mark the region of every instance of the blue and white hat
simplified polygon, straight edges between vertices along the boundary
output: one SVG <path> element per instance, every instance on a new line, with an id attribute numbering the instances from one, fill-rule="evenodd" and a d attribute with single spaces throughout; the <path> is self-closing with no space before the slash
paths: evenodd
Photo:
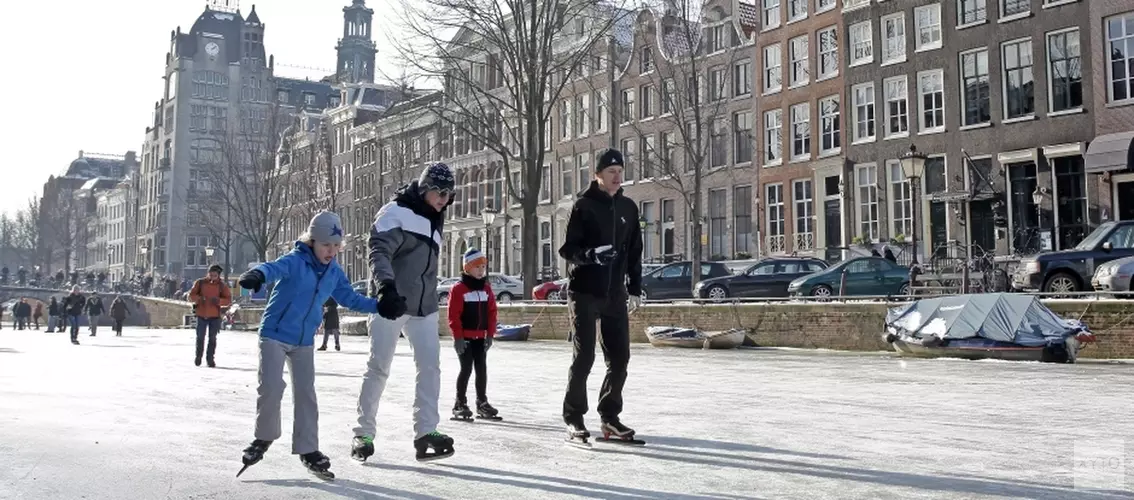
<path id="1" fill-rule="evenodd" d="M 474 248 L 467 250 L 464 256 L 464 267 L 465 272 L 471 272 L 471 269 L 481 265 L 487 265 L 487 257 L 479 249 Z"/>

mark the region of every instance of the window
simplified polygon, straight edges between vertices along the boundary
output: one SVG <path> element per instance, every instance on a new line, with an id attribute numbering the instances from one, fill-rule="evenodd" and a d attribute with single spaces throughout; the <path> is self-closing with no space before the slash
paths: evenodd
<path id="1" fill-rule="evenodd" d="M 1048 35 L 1049 86 L 1051 95 L 1050 110 L 1056 112 L 1081 108 L 1083 101 L 1081 54 L 1078 29 Z"/>
<path id="2" fill-rule="evenodd" d="M 984 22 L 986 19 L 986 0 L 958 0 L 958 25 L 961 26 L 971 24 Z"/>
<path id="3" fill-rule="evenodd" d="M 570 101 L 563 101 L 559 103 L 559 126 L 561 134 L 561 140 L 567 140 L 572 137 Z"/>
<path id="4" fill-rule="evenodd" d="M 1018 15 L 1022 15 L 1030 12 L 1030 6 L 1031 0 L 1001 0 L 1001 18 Z"/>
<path id="5" fill-rule="evenodd" d="M 807 17 L 807 5 L 809 0 L 789 0 L 789 21 L 793 21 Z"/>
<path id="6" fill-rule="evenodd" d="M 806 35 L 790 40 L 789 44 L 790 66 L 790 72 L 789 79 L 790 85 L 795 86 L 807 84 L 809 80 L 808 39 Z"/>
<path id="7" fill-rule="evenodd" d="M 943 73 L 942 69 L 918 73 L 919 94 L 921 102 L 920 129 L 922 133 L 944 130 L 944 94 Z"/>
<path id="8" fill-rule="evenodd" d="M 748 59 L 735 63 L 733 67 L 733 96 L 744 96 L 751 94 L 752 84 L 751 80 L 752 76 L 751 61 Z"/>
<path id="9" fill-rule="evenodd" d="M 901 235 L 909 239 L 913 236 L 913 208 L 910 181 L 904 177 L 900 162 L 890 159 L 887 164 L 891 186 L 889 195 L 892 201 L 890 218 L 891 222 L 890 234 L 894 237 Z"/>
<path id="10" fill-rule="evenodd" d="M 575 108 L 577 116 L 575 122 L 575 135 L 578 137 L 586 136 L 589 132 L 589 127 L 591 118 L 590 105 L 590 94 L 575 96 Z"/>
<path id="11" fill-rule="evenodd" d="M 778 164 L 782 159 L 782 111 L 777 109 L 765 113 L 764 127 L 765 133 L 766 153 L 765 164 Z"/>
<path id="12" fill-rule="evenodd" d="M 635 163 L 631 161 L 630 156 L 636 154 L 636 140 L 632 138 L 621 139 L 621 150 L 624 154 L 624 161 L 625 165 L 624 172 L 624 181 L 633 181 L 635 172 Z"/>
<path id="13" fill-rule="evenodd" d="M 653 97 L 655 93 L 652 85 L 644 85 L 640 87 L 640 103 L 639 107 L 640 113 L 640 119 L 652 118 L 654 114 Z"/>
<path id="14" fill-rule="evenodd" d="M 870 0 L 844 0 L 844 12 L 856 8 L 865 6 L 870 4 Z"/>
<path id="15" fill-rule="evenodd" d="M 1029 39 L 1024 41 L 1012 42 L 1003 45 L 1003 57 L 1005 96 L 1004 101 L 1006 119 L 1024 117 L 1034 114 L 1034 85 L 1032 47 Z"/>
<path id="16" fill-rule="evenodd" d="M 811 137 L 810 126 L 810 110 L 808 102 L 791 106 L 790 111 L 791 127 L 792 159 L 802 159 L 810 157 L 810 141 Z"/>
<path id="17" fill-rule="evenodd" d="M 839 100 L 839 95 L 835 95 L 819 100 L 819 109 L 821 124 L 821 135 L 820 152 L 821 154 L 833 152 L 840 150 L 841 144 L 841 138 Z"/>
<path id="18" fill-rule="evenodd" d="M 961 54 L 962 86 L 962 99 L 964 103 L 963 116 L 963 125 L 972 125 L 990 122 L 990 110 L 988 54 L 987 50 L 983 49 L 977 51 Z"/>
<path id="19" fill-rule="evenodd" d="M 662 91 L 660 99 L 661 114 L 665 115 L 673 112 L 676 95 L 676 85 L 674 79 L 668 78 L 662 82 Z"/>
<path id="20" fill-rule="evenodd" d="M 746 253 L 751 254 L 752 244 L 752 223 L 751 219 L 752 203 L 752 186 L 739 186 L 734 188 L 733 199 L 733 207 L 734 221 L 733 225 L 734 243 L 734 250 L 737 254 L 742 253 Z"/>
<path id="21" fill-rule="evenodd" d="M 645 201 L 641 203 L 640 210 L 641 217 L 647 222 L 647 228 L 643 230 L 643 253 L 642 257 L 646 259 L 651 259 L 657 256 L 654 246 L 655 239 L 652 235 L 656 230 L 658 222 L 655 212 L 656 203 L 651 201 Z"/>
<path id="22" fill-rule="evenodd" d="M 811 179 L 795 180 L 793 184 L 795 227 L 795 251 L 808 251 L 814 249 L 814 230 L 815 222 L 812 183 Z"/>
<path id="23" fill-rule="evenodd" d="M 286 104 L 289 102 L 289 92 L 286 90 L 277 90 L 277 100 L 279 103 Z"/>
<path id="24" fill-rule="evenodd" d="M 575 156 L 575 165 L 578 173 L 577 180 L 578 190 L 581 191 L 587 189 L 591 182 L 592 174 L 588 164 L 589 162 L 589 156 L 586 152 Z"/>
<path id="25" fill-rule="evenodd" d="M 639 62 L 640 64 L 639 70 L 640 74 L 644 74 L 653 70 L 654 66 L 652 56 L 652 47 L 646 47 L 641 50 Z"/>
<path id="26" fill-rule="evenodd" d="M 561 197 L 569 197 L 575 194 L 574 185 L 575 172 L 573 158 L 569 156 L 560 159 Z"/>
<path id="27" fill-rule="evenodd" d="M 905 34 L 904 13 L 900 13 L 882 18 L 883 48 L 882 63 L 900 62 L 905 60 L 906 56 L 905 42 L 906 38 Z"/>
<path id="28" fill-rule="evenodd" d="M 836 0 L 816 0 L 816 12 L 821 12 L 832 9 L 836 6 L 837 2 Z"/>
<path id="29" fill-rule="evenodd" d="M 870 20 L 850 26 L 849 30 L 850 44 L 850 66 L 873 62 L 873 50 L 872 27 Z"/>
<path id="30" fill-rule="evenodd" d="M 872 140 L 875 138 L 875 121 L 874 88 L 873 83 L 867 83 L 853 87 L 852 91 L 853 95 L 854 117 L 855 126 L 854 129 L 854 142 Z"/>
<path id="31" fill-rule="evenodd" d="M 858 200 L 859 236 L 868 241 L 877 241 L 879 237 L 879 219 L 876 165 L 859 165 L 856 170 L 856 178 L 858 190 Z"/>
<path id="32" fill-rule="evenodd" d="M 1057 241 L 1058 249 L 1069 249 L 1081 242 L 1091 230 L 1090 226 L 1083 158 L 1079 156 L 1057 157 L 1051 161 L 1054 173 L 1055 194 L 1059 202 L 1056 226 L 1058 230 Z"/>
<path id="33" fill-rule="evenodd" d="M 738 112 L 733 115 L 733 139 L 734 163 L 739 164 L 751 162 L 753 153 L 752 140 L 752 112 Z"/>
<path id="34" fill-rule="evenodd" d="M 827 78 L 837 75 L 839 69 L 837 36 L 835 27 L 831 27 L 818 32 L 819 54 L 818 52 L 819 70 L 819 78 Z"/>
<path id="35" fill-rule="evenodd" d="M 780 90 L 782 85 L 782 57 L 781 46 L 779 43 L 764 47 L 764 93 L 774 92 Z"/>
<path id="36" fill-rule="evenodd" d="M 766 223 L 768 235 L 768 253 L 781 253 L 786 251 L 784 239 L 785 229 L 785 220 L 783 190 L 783 184 L 769 184 L 765 186 L 766 194 L 765 210 L 767 215 L 767 219 Z"/>
<path id="37" fill-rule="evenodd" d="M 722 118 L 713 120 L 711 124 L 710 149 L 710 164 L 712 168 L 722 167 L 726 165 L 728 158 L 728 144 L 729 138 L 727 121 Z"/>
<path id="38" fill-rule="evenodd" d="M 607 131 L 608 125 L 608 117 L 609 107 L 607 99 L 607 91 L 599 91 L 594 94 L 595 107 L 594 118 L 594 130 L 599 133 L 603 133 Z"/>
<path id="39" fill-rule="evenodd" d="M 887 127 L 885 132 L 887 137 L 905 135 L 909 133 L 908 118 L 907 78 L 902 76 L 884 80 L 884 86 L 885 90 Z"/>
<path id="40" fill-rule="evenodd" d="M 764 29 L 769 29 L 777 27 L 780 25 L 780 13 L 781 7 L 780 0 L 763 0 L 763 25 Z"/>
<path id="41" fill-rule="evenodd" d="M 1109 102 L 1118 102 L 1134 99 L 1134 11 L 1106 19 L 1106 34 L 1108 42 L 1111 63 L 1108 67 L 1109 97 Z"/>
<path id="42" fill-rule="evenodd" d="M 722 67 L 716 67 L 709 70 L 709 97 L 711 101 L 718 101 L 724 98 L 727 93 L 727 77 L 726 68 Z"/>
<path id="43" fill-rule="evenodd" d="M 658 153 L 655 142 L 655 138 L 652 134 L 641 137 L 640 146 L 640 154 L 638 155 L 639 163 L 640 179 L 647 179 L 656 176 L 654 165 L 655 161 L 655 157 Z"/>
<path id="44" fill-rule="evenodd" d="M 941 9 L 940 4 L 931 4 L 918 7 L 914 10 L 916 33 L 915 51 L 921 51 L 942 48 Z"/>
<path id="45" fill-rule="evenodd" d="M 541 259 L 541 265 L 543 269 L 551 268 L 553 259 L 552 252 L 552 245 L 551 241 L 552 237 L 551 232 L 551 223 L 548 221 L 540 221 Z"/>
<path id="46" fill-rule="evenodd" d="M 551 198 L 551 168 L 548 164 L 541 167 L 540 194 L 540 202 L 549 202 Z M 472 213 L 474 210 L 470 210 Z"/>
<path id="47" fill-rule="evenodd" d="M 724 189 L 709 190 L 708 198 L 710 254 L 711 258 L 716 258 L 725 255 L 727 238 L 727 191 Z"/>
<path id="48" fill-rule="evenodd" d="M 728 43 L 725 32 L 725 25 L 721 24 L 718 24 L 707 29 L 708 41 L 708 48 L 709 53 L 713 53 L 721 51 L 728 47 Z"/>
<path id="49" fill-rule="evenodd" d="M 622 118 L 621 123 L 625 124 L 630 123 L 635 115 L 635 89 L 624 89 L 622 92 L 622 99 L 621 106 Z"/>

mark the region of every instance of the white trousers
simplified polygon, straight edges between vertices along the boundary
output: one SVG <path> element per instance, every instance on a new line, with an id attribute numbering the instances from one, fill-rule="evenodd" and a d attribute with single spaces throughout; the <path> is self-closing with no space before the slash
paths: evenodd
<path id="1" fill-rule="evenodd" d="M 404 315 L 396 320 L 389 320 L 375 314 L 369 316 L 368 325 L 371 345 L 366 374 L 363 379 L 357 411 L 358 415 L 358 426 L 353 429 L 356 436 L 374 436 L 376 431 L 376 416 L 380 400 L 389 376 L 400 333 L 404 333 L 412 348 L 416 367 L 416 390 L 413 413 L 415 439 L 435 431 L 439 421 L 440 373 L 440 350 L 438 312 L 424 317 Z"/>

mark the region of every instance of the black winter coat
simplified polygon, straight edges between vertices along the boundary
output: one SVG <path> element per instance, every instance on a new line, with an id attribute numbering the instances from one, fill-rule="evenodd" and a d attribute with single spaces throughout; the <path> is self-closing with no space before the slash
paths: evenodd
<path id="1" fill-rule="evenodd" d="M 65 297 L 62 302 L 62 306 L 66 315 L 75 316 L 79 316 L 83 315 L 84 309 L 87 301 L 85 296 L 80 293 L 78 294 L 70 294 Z"/>
<path id="2" fill-rule="evenodd" d="M 48 312 L 49 316 L 54 317 L 60 316 L 60 307 L 58 301 L 52 300 L 49 304 L 48 308 Z"/>
<path id="3" fill-rule="evenodd" d="M 101 298 L 96 296 L 88 299 L 86 306 L 86 311 L 88 316 L 100 316 L 105 313 L 105 308 Z"/>
<path id="4" fill-rule="evenodd" d="M 560 256 L 572 264 L 569 274 L 568 291 L 604 297 L 624 297 L 628 294 L 637 296 L 641 294 L 642 242 L 638 208 L 635 202 L 622 194 L 622 188 L 612 197 L 600 189 L 596 181 L 592 181 L 590 187 L 578 197 L 573 206 L 567 225 L 564 243 L 559 250 Z M 600 265 L 587 258 L 587 251 L 605 245 L 611 245 L 619 253 L 610 265 Z"/>
<path id="5" fill-rule="evenodd" d="M 323 327 L 326 330 L 332 330 L 339 329 L 340 325 L 338 309 L 338 305 L 332 297 L 324 304 Z"/>

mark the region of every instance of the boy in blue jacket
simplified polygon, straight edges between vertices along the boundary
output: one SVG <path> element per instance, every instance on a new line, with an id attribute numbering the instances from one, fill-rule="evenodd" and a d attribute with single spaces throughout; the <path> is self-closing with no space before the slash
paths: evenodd
<path id="1" fill-rule="evenodd" d="M 283 371 L 285 360 L 290 367 L 294 406 L 292 450 L 311 473 L 325 479 L 331 479 L 335 476 L 329 471 L 330 461 L 318 448 L 318 411 L 314 383 L 314 335 L 323 318 L 322 307 L 329 297 L 349 309 L 367 313 L 377 313 L 377 300 L 356 293 L 335 258 L 341 247 L 343 232 L 340 217 L 334 213 L 325 211 L 316 215 L 311 221 L 307 232 L 296 241 L 294 250 L 274 261 L 263 263 L 242 275 L 239 282 L 241 287 L 257 291 L 266 283 L 276 282 L 263 315 L 260 327 L 257 414 L 254 442 L 244 450 L 242 471 L 261 460 L 272 442 L 281 436 L 280 408 L 284 389 Z"/>

